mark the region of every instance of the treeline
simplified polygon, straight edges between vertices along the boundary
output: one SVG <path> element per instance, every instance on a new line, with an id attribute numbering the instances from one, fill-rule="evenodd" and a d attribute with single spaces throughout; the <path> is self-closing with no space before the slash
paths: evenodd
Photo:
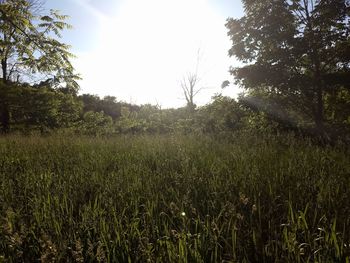
<path id="1" fill-rule="evenodd" d="M 291 118 L 292 112 L 276 104 L 268 104 L 260 98 L 251 94 L 241 95 L 237 100 L 220 94 L 213 96 L 212 101 L 206 105 L 197 108 L 185 107 L 174 109 L 163 109 L 158 106 L 148 104 L 144 105 L 136 105 L 117 100 L 114 96 L 106 96 L 102 98 L 96 95 L 86 94 L 79 95 L 71 90 L 64 88 L 53 88 L 46 82 L 36 85 L 12 83 L 5 86 L 2 82 L 0 91 L 2 95 L 0 101 L 5 98 L 9 110 L 11 131 L 24 134 L 39 133 L 45 134 L 57 132 L 61 132 L 97 136 L 123 134 L 153 134 L 176 133 L 187 134 L 191 133 L 202 134 L 209 134 L 217 136 L 230 134 L 237 131 L 246 132 L 291 132 L 303 136 L 316 137 L 320 134 L 315 130 L 312 120 Z M 350 119 L 345 106 L 349 101 L 349 94 L 344 91 L 343 96 L 338 97 L 336 103 L 327 105 L 326 115 L 328 119 L 329 131 L 323 139 L 348 141 L 350 132 Z"/>
<path id="2" fill-rule="evenodd" d="M 300 135 L 320 138 L 325 141 L 332 141 L 340 139 L 350 141 L 350 7 L 345 0 L 319 1 L 253 1 L 243 0 L 245 15 L 239 19 L 228 19 L 226 25 L 232 44 L 229 54 L 243 63 L 242 67 L 232 68 L 230 70 L 235 79 L 235 83 L 245 89 L 246 93 L 236 100 L 218 95 L 206 106 L 196 108 L 193 99 L 193 86 L 183 86 L 188 105 L 178 109 L 162 109 L 156 106 L 146 105 L 137 106 L 118 101 L 115 97 L 108 96 L 102 99 L 93 95 L 78 95 L 78 76 L 69 60 L 73 56 L 69 51 L 69 46 L 59 41 L 61 31 L 72 27 L 64 21 L 67 17 L 54 10 L 43 16 L 36 12 L 40 0 L 7 0 L 0 3 L 0 50 L 2 79 L 0 83 L 0 114 L 1 130 L 5 133 L 13 131 L 19 131 L 27 133 L 34 131 L 46 132 L 60 130 L 70 131 L 81 134 L 95 135 L 129 133 L 199 132 L 217 134 L 231 132 L 235 130 L 290 131 Z M 190 84 L 194 84 L 196 79 L 190 78 Z M 224 89 L 230 82 L 224 80 Z M 31 85 L 27 84 L 28 80 L 34 80 Z"/>
<path id="3" fill-rule="evenodd" d="M 85 94 L 80 95 L 68 89 L 51 87 L 50 83 L 44 82 L 37 85 L 14 83 L 1 84 L 1 94 L 0 103 L 6 103 L 10 118 L 9 126 L 10 132 L 31 133 L 50 133 L 58 130 L 80 134 L 94 135 L 131 134 L 149 133 L 148 134 L 160 133 L 181 132 L 185 133 L 194 132 L 216 133 L 236 130 L 250 123 L 248 111 L 243 108 L 243 104 L 237 103 L 234 99 L 218 95 L 214 97 L 212 102 L 195 110 L 186 107 L 175 109 L 162 109 L 158 106 L 148 104 L 144 105 L 135 105 L 121 101 L 118 101 L 116 97 L 108 96 L 101 98 L 97 95 Z"/>

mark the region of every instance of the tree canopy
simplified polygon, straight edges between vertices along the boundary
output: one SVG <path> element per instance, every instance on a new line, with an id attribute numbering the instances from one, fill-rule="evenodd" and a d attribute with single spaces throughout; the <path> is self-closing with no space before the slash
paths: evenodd
<path id="1" fill-rule="evenodd" d="M 3 0 L 0 5 L 0 45 L 1 71 L 3 82 L 9 86 L 15 83 L 21 83 L 25 82 L 34 84 L 45 83 L 53 87 L 58 87 L 64 85 L 69 88 L 72 92 L 76 92 L 79 87 L 77 81 L 79 77 L 75 72 L 70 60 L 74 56 L 69 51 L 70 46 L 59 41 L 62 30 L 72 28 L 65 21 L 68 17 L 60 14 L 57 10 L 51 10 L 49 15 L 39 15 L 34 13 L 32 2 L 25 0 Z M 9 106 L 6 97 L 7 89 L 2 89 L 1 119 L 3 131 L 8 130 L 10 117 Z"/>
<path id="2" fill-rule="evenodd" d="M 243 0 L 245 15 L 239 19 L 228 19 L 226 26 L 232 42 L 232 47 L 229 51 L 229 54 L 246 64 L 242 67 L 232 68 L 231 71 L 239 84 L 250 91 L 250 95 L 256 95 L 262 92 L 270 98 L 281 103 L 292 112 L 305 120 L 311 119 L 319 132 L 323 133 L 330 114 L 325 111 L 335 111 L 333 106 L 328 104 L 330 96 L 335 100 L 341 92 L 349 98 L 350 78 L 350 70 L 349 7 L 344 0 Z"/>

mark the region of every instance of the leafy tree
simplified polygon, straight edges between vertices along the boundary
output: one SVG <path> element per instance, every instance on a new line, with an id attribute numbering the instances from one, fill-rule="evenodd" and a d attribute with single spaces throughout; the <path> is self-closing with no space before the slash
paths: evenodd
<path id="1" fill-rule="evenodd" d="M 77 100 L 76 96 L 72 94 L 68 94 L 58 91 L 56 91 L 56 96 L 58 100 L 58 109 L 57 122 L 59 127 L 63 128 L 67 128 L 73 126 L 73 125 L 79 118 L 82 111 L 82 103 L 78 100 Z"/>
<path id="2" fill-rule="evenodd" d="M 238 83 L 248 90 L 269 95 L 275 102 L 282 104 L 287 108 L 305 118 L 310 118 L 319 132 L 323 134 L 325 130 L 325 123 L 329 120 L 326 111 L 330 107 L 324 103 L 331 103 L 330 97 L 339 97 L 339 92 L 343 93 L 350 88 L 350 42 L 349 35 L 350 31 L 349 8 L 344 0 L 243 0 L 245 15 L 239 19 L 229 19 L 226 25 L 233 45 L 228 54 L 247 64 L 242 67 L 232 68 L 231 71 Z M 350 107 L 348 101 L 346 107 Z"/>
<path id="3" fill-rule="evenodd" d="M 89 111 L 84 114 L 83 120 L 79 126 L 78 125 L 79 132 L 83 132 L 84 134 L 97 136 L 100 135 L 104 135 L 113 133 L 113 122 L 111 117 L 106 115 L 102 112 L 97 112 Z"/>
<path id="4" fill-rule="evenodd" d="M 83 113 L 90 111 L 98 112 L 102 110 L 99 108 L 99 104 L 100 100 L 99 96 L 95 95 L 87 94 L 83 94 L 79 96 L 79 100 L 83 103 Z"/>
<path id="5" fill-rule="evenodd" d="M 12 83 L 5 86 L 2 82 L 0 86 L 0 90 L 7 89 L 6 103 L 11 108 L 12 128 L 18 130 L 22 130 L 29 131 L 34 129 L 38 129 L 41 131 L 58 128 L 64 128 L 72 126 L 79 118 L 82 106 L 73 94 L 66 94 L 56 89 L 54 89 L 44 83 L 32 86 L 27 84 L 16 84 Z M 0 103 L 3 103 L 4 98 L 0 97 Z"/>
<path id="6" fill-rule="evenodd" d="M 139 111 L 132 111 L 130 107 L 127 106 L 129 105 L 125 105 L 121 107 L 121 116 L 115 124 L 117 132 L 120 133 L 131 133 L 133 134 L 146 132 L 147 128 L 147 120 L 139 116 Z"/>
<path id="7" fill-rule="evenodd" d="M 69 51 L 69 46 L 57 40 L 61 37 L 61 31 L 72 27 L 65 22 L 68 16 L 60 15 L 58 11 L 52 10 L 49 15 L 40 16 L 33 14 L 33 6 L 36 2 L 24 0 L 3 0 L 0 4 L 0 50 L 2 81 L 6 84 L 13 82 L 28 81 L 38 83 L 44 80 L 54 87 L 65 85 L 75 91 L 78 89 L 77 79 L 79 78 L 74 72 L 70 59 L 73 55 Z M 1 122 L 3 131 L 8 131 L 10 123 L 10 108 L 5 98 L 1 106 Z M 1 95 L 4 99 L 7 95 L 7 92 L 5 89 Z"/>
<path id="8" fill-rule="evenodd" d="M 244 124 L 243 119 L 247 114 L 233 98 L 227 97 L 219 94 L 212 97 L 212 102 L 203 107 L 199 108 L 197 119 L 198 125 L 203 132 L 213 133 L 230 132 L 240 129 Z"/>
<path id="9" fill-rule="evenodd" d="M 117 102 L 117 101 L 116 97 L 112 96 L 106 96 L 101 100 L 100 101 L 100 107 L 101 109 L 105 114 L 110 116 L 114 120 L 118 119 L 121 115 L 121 103 Z"/>
<path id="10" fill-rule="evenodd" d="M 103 111 L 106 115 L 111 116 L 114 121 L 120 118 L 121 116 L 121 111 L 122 103 L 117 101 L 116 97 L 110 96 L 106 96 L 102 99 L 100 99 L 100 97 L 96 95 L 86 94 L 82 94 L 84 95 L 79 96 L 79 98 L 82 102 L 84 106 L 83 109 L 83 113 L 90 111 L 99 112 Z"/>

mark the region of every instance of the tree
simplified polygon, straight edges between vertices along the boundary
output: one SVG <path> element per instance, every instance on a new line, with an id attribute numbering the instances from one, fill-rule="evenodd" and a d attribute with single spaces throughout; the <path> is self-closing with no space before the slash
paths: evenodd
<path id="1" fill-rule="evenodd" d="M 197 87 L 198 83 L 200 79 L 198 75 L 198 69 L 201 56 L 200 51 L 200 49 L 198 49 L 197 56 L 196 66 L 194 72 L 188 72 L 187 75 L 183 77 L 180 83 L 183 93 L 187 103 L 187 108 L 192 112 L 195 110 L 196 106 L 195 102 L 194 104 L 194 100 L 195 96 L 203 89 Z"/>
<path id="2" fill-rule="evenodd" d="M 350 69 L 349 8 L 344 0 L 243 0 L 245 15 L 239 19 L 228 19 L 226 26 L 233 45 L 228 54 L 247 64 L 245 66 L 231 69 L 232 73 L 235 77 L 238 84 L 251 91 L 268 94 L 277 101 L 283 102 L 294 111 L 310 117 L 320 134 L 324 134 L 326 121 L 325 106 L 325 96 L 337 96 L 338 92 L 345 88 L 349 91 L 350 83 Z"/>
<path id="3" fill-rule="evenodd" d="M 38 83 L 45 80 L 53 87 L 57 87 L 61 85 L 65 85 L 76 92 L 78 88 L 77 80 L 80 78 L 75 74 L 70 60 L 73 56 L 69 51 L 69 46 L 57 40 L 61 37 L 61 31 L 72 27 L 64 22 L 67 16 L 61 15 L 55 10 L 51 10 L 50 15 L 39 16 L 35 14 L 35 10 L 40 7 L 40 1 L 30 0 L 3 0 L 0 4 L 0 50 L 2 81 L 6 85 L 15 82 L 27 82 Z M 5 133 L 9 130 L 10 120 L 10 110 L 6 98 L 6 91 L 5 89 L 1 97 L 5 98 L 1 106 L 1 119 L 2 129 Z"/>
<path id="4" fill-rule="evenodd" d="M 100 105 L 101 109 L 106 115 L 110 116 L 114 120 L 118 119 L 121 115 L 121 103 L 118 102 L 116 97 L 112 96 L 106 96 L 101 100 L 100 101 Z"/>
<path id="5" fill-rule="evenodd" d="M 48 131 L 50 129 L 71 127 L 79 118 L 82 107 L 81 103 L 77 100 L 75 96 L 71 94 L 65 94 L 59 89 L 54 89 L 44 83 L 35 85 L 12 83 L 6 86 L 2 83 L 0 83 L 0 89 L 7 89 L 6 100 L 11 109 L 11 113 L 12 129 L 28 132 L 32 130 Z M 3 103 L 3 97 L 0 97 L 0 104 Z"/>
<path id="6" fill-rule="evenodd" d="M 97 112 L 101 112 L 101 110 L 105 114 L 111 117 L 114 121 L 121 117 L 121 111 L 122 103 L 117 101 L 117 98 L 113 96 L 106 96 L 102 99 L 98 98 L 100 97 L 96 95 L 86 94 L 82 94 L 79 98 L 82 102 L 84 106 L 83 111 L 84 113 L 90 111 Z"/>
<path id="7" fill-rule="evenodd" d="M 184 96 L 188 105 L 186 105 L 190 110 L 192 113 L 196 107 L 194 100 L 195 96 L 202 90 L 197 88 L 197 84 L 199 80 L 197 72 L 193 73 L 187 73 L 187 76 L 183 78 L 181 82 L 181 86 Z"/>
<path id="8" fill-rule="evenodd" d="M 103 135 L 112 134 L 113 132 L 113 121 L 111 117 L 106 115 L 102 112 L 97 112 L 89 111 L 84 114 L 83 119 L 79 127 L 79 131 L 82 131 L 84 134 L 97 136 L 99 135 Z"/>
<path id="9" fill-rule="evenodd" d="M 241 108 L 239 104 L 235 99 L 221 95 L 222 94 L 217 94 L 212 97 L 212 101 L 208 104 L 198 109 L 197 119 L 198 125 L 204 133 L 205 132 L 214 134 L 218 134 L 226 132 L 231 132 L 240 129 L 244 126 L 244 121 L 242 120 L 246 117 L 247 113 Z"/>

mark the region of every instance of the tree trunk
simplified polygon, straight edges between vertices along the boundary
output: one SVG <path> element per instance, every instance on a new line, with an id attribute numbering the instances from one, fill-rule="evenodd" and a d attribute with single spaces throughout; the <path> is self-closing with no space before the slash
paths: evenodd
<path id="1" fill-rule="evenodd" d="M 319 134 L 322 138 L 325 134 L 324 119 L 324 103 L 323 99 L 324 83 L 321 76 L 319 59 L 318 54 L 316 54 L 314 60 L 315 58 L 315 69 L 314 84 L 316 99 L 315 119 L 315 123 L 318 135 Z"/>
<path id="2" fill-rule="evenodd" d="M 310 33 L 308 41 L 309 45 L 309 54 L 314 68 L 313 85 L 313 91 L 316 97 L 316 104 L 314 108 L 314 120 L 317 131 L 316 131 L 319 136 L 324 137 L 325 133 L 324 122 L 324 104 L 323 99 L 324 83 L 322 79 L 321 72 L 321 66 L 319 52 L 320 39 L 316 35 L 312 17 L 310 15 L 309 5 L 307 0 L 303 0 L 304 5 L 304 9 L 307 22 L 306 27 Z"/>
<path id="3" fill-rule="evenodd" d="M 8 103 L 7 98 L 6 90 L 3 90 L 3 92 L 1 100 L 1 110 L 0 114 L 1 118 L 1 131 L 4 133 L 8 133 L 10 128 L 10 115 Z M 7 61 L 6 59 L 2 59 L 1 61 L 2 71 L 3 83 L 6 89 L 8 88 L 6 84 L 8 84 L 7 75 Z"/>
<path id="4" fill-rule="evenodd" d="M 1 124 L 2 126 L 1 131 L 4 133 L 8 133 L 10 128 L 10 122 L 9 124 L 10 116 L 9 111 L 7 103 L 4 102 L 1 106 Z"/>
<path id="5" fill-rule="evenodd" d="M 316 103 L 317 101 L 316 108 L 317 106 L 315 113 L 315 122 L 317 130 L 318 131 L 320 135 L 324 135 L 325 130 L 324 129 L 324 109 L 323 94 L 323 90 L 321 87 L 322 84 L 319 84 L 317 88 L 316 95 Z"/>

